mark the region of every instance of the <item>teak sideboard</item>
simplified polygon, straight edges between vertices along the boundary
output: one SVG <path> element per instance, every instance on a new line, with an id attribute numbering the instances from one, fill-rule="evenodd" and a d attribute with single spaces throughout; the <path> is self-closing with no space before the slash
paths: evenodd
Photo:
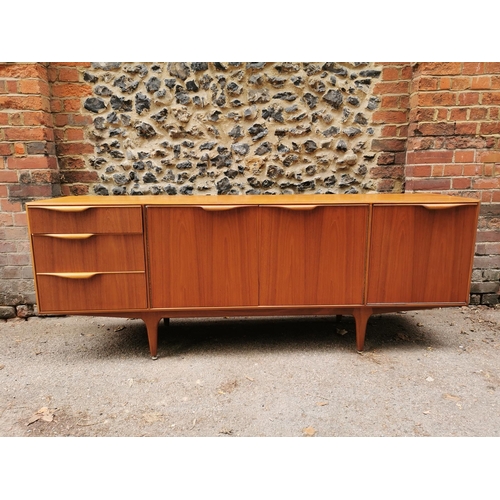
<path id="1" fill-rule="evenodd" d="M 363 351 L 367 321 L 372 314 L 438 307 L 467 305 L 468 301 L 480 201 L 470 198 L 423 194 L 369 194 L 365 195 L 289 195 L 189 196 L 72 196 L 26 203 L 39 314 L 66 314 L 141 318 L 146 325 L 151 357 L 157 357 L 158 324 L 162 318 L 218 316 L 329 315 L 354 315 L 357 350 Z"/>

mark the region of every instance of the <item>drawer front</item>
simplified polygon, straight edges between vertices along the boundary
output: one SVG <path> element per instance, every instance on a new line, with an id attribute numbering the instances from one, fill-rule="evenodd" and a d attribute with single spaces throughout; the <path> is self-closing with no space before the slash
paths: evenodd
<path id="1" fill-rule="evenodd" d="M 92 206 L 49 206 L 45 207 L 27 207 L 31 234 L 55 233 L 142 233 L 142 211 L 140 206 L 114 207 Z"/>
<path id="2" fill-rule="evenodd" d="M 143 240 L 142 234 L 111 235 L 103 234 L 40 234 L 32 236 L 33 252 L 36 273 L 59 272 L 78 272 L 93 271 L 97 272 L 136 271 L 145 271 L 145 264 Z"/>
<path id="3" fill-rule="evenodd" d="M 37 284 L 38 305 L 40 313 L 63 313 L 91 311 L 105 311 L 137 309 L 147 309 L 146 290 L 146 280 L 145 273 L 120 273 L 98 274 L 89 273 L 78 278 L 74 274 L 67 277 L 38 274 L 36 278 Z"/>

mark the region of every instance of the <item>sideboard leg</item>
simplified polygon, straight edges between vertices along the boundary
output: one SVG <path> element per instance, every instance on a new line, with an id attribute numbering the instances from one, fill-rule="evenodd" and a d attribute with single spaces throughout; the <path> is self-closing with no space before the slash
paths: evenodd
<path id="1" fill-rule="evenodd" d="M 372 313 L 374 309 L 366 307 L 354 310 L 353 315 L 355 319 L 356 329 L 356 346 L 358 351 L 361 352 L 364 350 L 364 344 L 367 324 L 368 320 Z"/>
<path id="2" fill-rule="evenodd" d="M 143 316 L 143 320 L 146 326 L 151 357 L 155 361 L 157 358 L 157 354 L 158 332 L 158 326 L 160 321 L 162 317 L 155 314 L 148 314 Z"/>

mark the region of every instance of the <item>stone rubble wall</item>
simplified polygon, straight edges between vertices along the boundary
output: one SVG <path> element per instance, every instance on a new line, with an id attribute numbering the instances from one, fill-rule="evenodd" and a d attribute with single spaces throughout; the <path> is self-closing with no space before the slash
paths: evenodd
<path id="1" fill-rule="evenodd" d="M 84 99 L 84 108 L 94 118 L 86 136 L 95 146 L 95 155 L 88 155 L 87 162 L 100 178 L 89 189 L 98 195 L 153 194 L 181 195 L 202 194 L 363 193 L 377 190 L 367 173 L 376 155 L 370 150 L 370 141 L 377 133 L 377 126 L 372 123 L 373 112 L 379 107 L 380 99 L 372 90 L 380 78 L 381 68 L 371 63 L 241 63 L 176 62 L 172 63 L 92 63 L 82 78 L 92 86 L 92 96 Z"/>

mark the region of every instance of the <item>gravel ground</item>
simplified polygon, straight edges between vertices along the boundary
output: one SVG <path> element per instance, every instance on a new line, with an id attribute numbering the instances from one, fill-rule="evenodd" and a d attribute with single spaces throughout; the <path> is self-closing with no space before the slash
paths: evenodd
<path id="1" fill-rule="evenodd" d="M 477 306 L 380 315 L 370 318 L 364 354 L 355 351 L 353 318 L 347 316 L 337 325 L 334 317 L 266 318 L 227 318 L 172 320 L 169 327 L 162 327 L 157 361 L 150 360 L 145 329 L 141 320 L 86 317 L 38 317 L 0 321 L 0 437 L 54 436 L 187 437 L 403 437 L 410 436 L 457 437 L 498 437 L 500 428 L 500 309 Z"/>

